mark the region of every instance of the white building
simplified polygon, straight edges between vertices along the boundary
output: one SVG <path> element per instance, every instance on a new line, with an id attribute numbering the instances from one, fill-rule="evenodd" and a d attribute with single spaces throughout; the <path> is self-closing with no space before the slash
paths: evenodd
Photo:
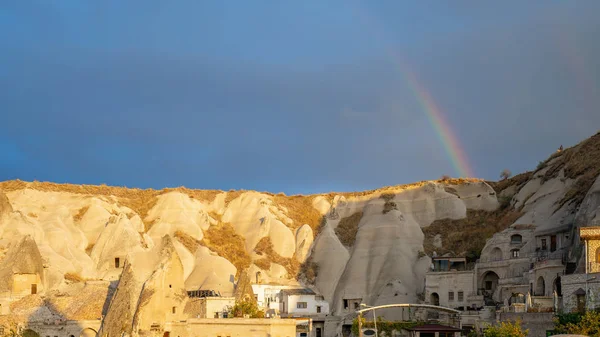
<path id="1" fill-rule="evenodd" d="M 281 291 L 281 296 L 283 304 L 283 308 L 282 313 L 288 316 L 299 317 L 317 315 L 326 315 L 329 311 L 329 304 L 324 300 L 322 296 L 318 296 L 311 289 L 305 288 L 301 288 L 297 289 L 286 289 Z"/>
<path id="2" fill-rule="evenodd" d="M 325 315 L 329 314 L 329 303 L 321 296 L 316 294 L 311 290 L 307 288 L 298 288 L 298 286 L 267 284 L 253 284 L 252 288 L 259 307 L 263 309 L 267 317 L 275 315 L 293 316 L 298 317 L 320 315 Z"/>

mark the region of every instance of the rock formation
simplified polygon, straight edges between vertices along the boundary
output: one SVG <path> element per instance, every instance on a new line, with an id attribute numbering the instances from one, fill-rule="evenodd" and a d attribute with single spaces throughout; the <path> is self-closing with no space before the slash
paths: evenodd
<path id="1" fill-rule="evenodd" d="M 287 284 L 305 283 L 324 296 L 336 315 L 342 312 L 343 299 L 360 299 L 370 305 L 397 302 L 415 301 L 423 286 L 423 276 L 430 262 L 424 253 L 432 250 L 462 254 L 484 248 L 464 241 L 459 252 L 451 250 L 461 235 L 448 235 L 439 225 L 451 220 L 455 232 L 461 233 L 460 221 L 466 222 L 475 214 L 486 227 L 502 229 L 489 221 L 534 225 L 536 231 L 573 226 L 584 226 L 600 219 L 600 133 L 578 145 L 553 154 L 535 170 L 498 182 L 487 182 L 477 179 L 448 179 L 381 188 L 373 191 L 296 196 L 245 191 L 202 191 L 183 188 L 156 190 L 14 181 L 0 182 L 0 256 L 6 252 L 0 266 L 5 266 L 18 245 L 44 257 L 40 291 L 48 293 L 85 280 L 120 281 L 106 318 L 117 327 L 133 331 L 148 329 L 152 320 L 159 319 L 155 306 L 170 307 L 169 314 L 175 317 L 182 311 L 184 290 L 211 289 L 228 296 L 234 293 L 234 286 L 244 272 L 253 283 L 257 280 Z M 168 281 L 172 288 L 165 289 L 161 284 Z M 103 334 L 114 334 L 105 327 Z"/>

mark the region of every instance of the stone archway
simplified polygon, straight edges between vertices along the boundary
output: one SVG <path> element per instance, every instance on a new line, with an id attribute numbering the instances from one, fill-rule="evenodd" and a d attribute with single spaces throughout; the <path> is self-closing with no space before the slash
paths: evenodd
<path id="1" fill-rule="evenodd" d="M 94 329 L 90 328 L 86 328 L 82 330 L 80 334 L 80 337 L 96 337 L 97 333 Z"/>
<path id="2" fill-rule="evenodd" d="M 543 277 L 544 276 L 539 276 L 536 282 L 535 295 L 538 296 L 545 296 L 545 281 Z"/>
<path id="3" fill-rule="evenodd" d="M 499 279 L 499 276 L 493 271 L 488 271 L 483 274 L 481 280 L 482 278 L 481 289 L 482 289 L 487 292 L 491 295 L 494 293 L 497 287 Z"/>
<path id="4" fill-rule="evenodd" d="M 435 292 L 430 295 L 430 302 L 432 305 L 439 306 L 439 295 Z"/>

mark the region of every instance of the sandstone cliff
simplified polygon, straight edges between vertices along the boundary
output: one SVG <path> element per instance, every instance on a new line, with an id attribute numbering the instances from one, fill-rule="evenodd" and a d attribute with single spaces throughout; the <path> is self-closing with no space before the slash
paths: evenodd
<path id="1" fill-rule="evenodd" d="M 359 298 L 371 305 L 393 302 L 413 302 L 422 290 L 424 274 L 429 265 L 428 253 L 479 254 L 489 236 L 514 223 L 533 224 L 538 232 L 576 225 L 588 225 L 600 218 L 600 133 L 578 145 L 555 154 L 533 171 L 499 182 L 487 182 L 475 179 L 451 179 L 388 187 L 366 192 L 291 196 L 251 191 L 206 191 L 181 188 L 158 190 L 144 190 L 115 187 L 8 181 L 0 183 L 0 251 L 4 252 L 27 235 L 34 241 L 45 260 L 44 289 L 51 292 L 75 281 L 64 275 L 77 275 L 80 279 L 114 281 L 120 278 L 118 290 L 110 306 L 127 308 L 109 311 L 107 319 L 116 315 L 125 317 L 129 331 L 147 325 L 146 317 L 155 317 L 138 310 L 140 298 L 155 280 L 167 277 L 163 269 L 177 270 L 173 284 L 182 290 L 211 289 L 228 296 L 234 293 L 234 284 L 242 273 L 247 273 L 253 283 L 258 277 L 264 282 L 308 285 L 323 295 L 335 313 L 341 313 L 341 298 Z M 133 266 L 143 259 L 150 261 L 142 275 Z M 183 303 L 168 304 L 177 312 Z M 121 289 L 126 282 L 133 285 L 125 291 Z"/>

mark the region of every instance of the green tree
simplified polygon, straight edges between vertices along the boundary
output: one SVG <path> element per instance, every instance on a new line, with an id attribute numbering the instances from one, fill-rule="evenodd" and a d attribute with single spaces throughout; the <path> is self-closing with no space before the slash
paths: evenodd
<path id="1" fill-rule="evenodd" d="M 243 317 L 248 314 L 250 318 L 264 318 L 264 312 L 261 310 L 259 310 L 257 303 L 246 297 L 237 301 L 236 301 L 234 305 L 229 312 L 228 317 Z"/>
<path id="2" fill-rule="evenodd" d="M 555 317 L 555 331 L 559 333 L 574 334 L 584 335 L 592 337 L 600 337 L 600 312 L 596 311 L 587 311 L 584 315 L 572 314 L 566 314 Z"/>
<path id="3" fill-rule="evenodd" d="M 498 325 L 490 326 L 485 330 L 484 336 L 487 337 L 527 337 L 529 330 L 524 330 L 522 329 L 520 321 L 512 322 L 508 321 L 506 322 L 502 322 Z"/>

